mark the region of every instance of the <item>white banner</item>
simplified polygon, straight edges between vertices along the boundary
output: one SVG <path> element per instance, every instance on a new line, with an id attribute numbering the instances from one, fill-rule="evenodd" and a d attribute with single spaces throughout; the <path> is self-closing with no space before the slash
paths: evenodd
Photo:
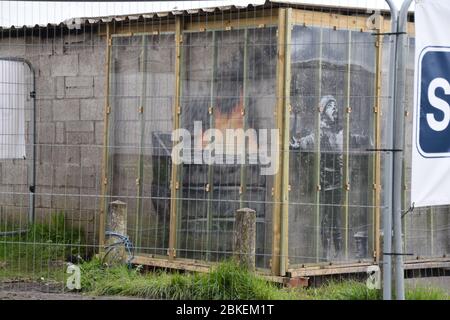
<path id="1" fill-rule="evenodd" d="M 415 21 L 416 43 L 415 66 L 415 85 L 412 154 L 411 192 L 411 203 L 416 207 L 450 204 L 450 31 L 450 1 L 434 0 L 422 0 L 416 2 Z"/>
<path id="2" fill-rule="evenodd" d="M 0 159 L 12 159 L 17 158 L 21 159 L 25 158 L 25 109 L 28 89 L 25 76 L 27 71 L 25 66 L 22 62 L 8 61 L 0 61 Z"/>

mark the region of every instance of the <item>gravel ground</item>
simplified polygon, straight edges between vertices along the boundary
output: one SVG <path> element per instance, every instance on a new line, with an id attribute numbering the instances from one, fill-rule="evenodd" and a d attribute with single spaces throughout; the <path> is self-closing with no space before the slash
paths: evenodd
<path id="1" fill-rule="evenodd" d="M 80 293 L 64 292 L 61 284 L 26 282 L 22 281 L 18 282 L 12 281 L 14 282 L 4 282 L 0 283 L 0 300 L 142 300 L 134 297 L 104 296 L 99 297 L 84 295 Z"/>

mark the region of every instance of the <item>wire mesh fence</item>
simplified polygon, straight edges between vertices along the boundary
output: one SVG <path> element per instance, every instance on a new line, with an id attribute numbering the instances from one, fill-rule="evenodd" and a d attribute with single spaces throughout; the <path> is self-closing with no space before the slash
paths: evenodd
<path id="1" fill-rule="evenodd" d="M 127 207 L 121 221 L 134 248 L 135 263 L 167 267 L 169 262 L 180 268 L 213 264 L 232 257 L 236 209 L 248 207 L 255 211 L 255 261 L 259 273 L 279 275 L 304 275 L 326 264 L 336 274 L 361 272 L 366 265 L 382 264 L 382 215 L 387 208 L 385 171 L 389 157 L 387 135 L 389 127 L 389 56 L 392 40 L 388 11 L 374 12 L 369 2 L 358 8 L 263 1 L 256 5 L 184 1 L 180 9 L 166 8 L 159 2 L 151 7 L 119 8 L 108 16 L 112 5 L 93 17 L 94 9 L 60 23 L 11 27 L 11 20 L 2 20 L 0 43 L 0 171 L 0 277 L 5 280 L 25 276 L 57 281 L 55 287 L 61 289 L 67 262 L 87 261 L 104 252 L 105 232 L 111 230 L 111 202 L 119 200 Z M 432 207 L 406 214 L 403 219 L 404 250 L 411 255 L 406 267 L 408 276 L 445 276 L 450 246 L 449 207 Z M 408 209 L 412 114 L 414 26 L 410 18 L 403 184 L 404 212 Z M 59 5 L 47 2 L 43 7 L 48 15 Z"/>

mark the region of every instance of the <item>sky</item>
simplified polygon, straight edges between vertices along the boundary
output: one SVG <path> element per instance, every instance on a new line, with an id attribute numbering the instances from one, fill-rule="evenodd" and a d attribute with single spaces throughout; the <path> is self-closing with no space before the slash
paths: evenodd
<path id="1" fill-rule="evenodd" d="M 248 3 L 264 3 L 264 0 L 205 0 L 201 1 L 195 0 L 190 1 L 157 1 L 135 2 L 58 2 L 32 1 L 0 1 L 0 25 L 5 27 L 53 23 L 58 23 L 71 18 L 80 17 L 87 17 L 115 15 L 139 13 L 188 9 L 190 8 L 211 7 L 234 4 L 237 5 L 245 5 Z M 345 7 L 355 7 L 371 9 L 381 8 L 382 9 L 389 9 L 384 0 L 286 0 L 286 1 L 310 4 L 321 4 Z M 393 0 L 399 8 L 404 0 Z"/>

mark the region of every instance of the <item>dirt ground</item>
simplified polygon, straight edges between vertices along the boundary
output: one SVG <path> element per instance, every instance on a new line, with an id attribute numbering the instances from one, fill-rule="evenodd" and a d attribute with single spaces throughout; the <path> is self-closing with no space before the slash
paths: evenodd
<path id="1" fill-rule="evenodd" d="M 64 291 L 64 290 L 61 284 L 40 283 L 19 281 L 21 282 L 6 282 L 0 283 L 0 300 L 140 300 L 142 299 L 131 297 L 109 296 L 103 296 L 99 297 L 86 295 L 80 293 Z"/>

